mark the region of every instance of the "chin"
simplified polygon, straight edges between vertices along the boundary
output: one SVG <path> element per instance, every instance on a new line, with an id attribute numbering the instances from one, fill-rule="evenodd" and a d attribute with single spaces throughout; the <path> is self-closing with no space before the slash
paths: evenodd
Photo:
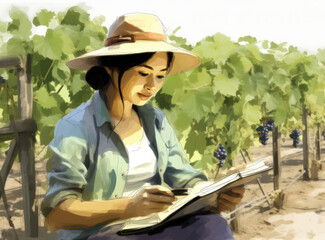
<path id="1" fill-rule="evenodd" d="M 148 103 L 148 101 L 141 101 L 133 104 L 137 106 L 142 106 Z"/>

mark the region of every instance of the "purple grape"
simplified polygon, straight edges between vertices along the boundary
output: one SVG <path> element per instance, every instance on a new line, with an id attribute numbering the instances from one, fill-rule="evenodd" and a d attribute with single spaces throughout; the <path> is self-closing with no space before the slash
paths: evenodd
<path id="1" fill-rule="evenodd" d="M 0 84 L 2 84 L 6 82 L 6 81 L 1 75 L 0 77 Z"/>
<path id="2" fill-rule="evenodd" d="M 219 160 L 219 164 L 218 165 L 220 169 L 223 166 L 224 162 L 227 157 L 227 153 L 225 148 L 224 145 L 220 144 L 219 143 L 219 147 L 214 153 L 214 157 L 218 159 Z"/>
<path id="3" fill-rule="evenodd" d="M 289 135 L 292 140 L 293 138 L 293 147 L 297 147 L 297 145 L 300 141 L 299 137 L 301 134 L 299 130 L 298 129 L 294 129 L 296 130 L 293 130 L 291 134 Z"/>

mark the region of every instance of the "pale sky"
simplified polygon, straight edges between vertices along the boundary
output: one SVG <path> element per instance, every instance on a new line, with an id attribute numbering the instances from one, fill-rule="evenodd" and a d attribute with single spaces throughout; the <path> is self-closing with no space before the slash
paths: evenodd
<path id="1" fill-rule="evenodd" d="M 240 36 L 250 35 L 255 37 L 259 40 L 269 40 L 277 43 L 286 42 L 290 45 L 298 46 L 300 50 L 306 50 L 311 53 L 316 53 L 318 48 L 325 48 L 325 0 L 199 0 L 166 0 L 162 1 L 148 0 L 104 0 L 90 0 L 86 1 L 78 0 L 1 0 L 0 7 L 0 21 L 9 20 L 8 12 L 12 4 L 23 9 L 31 18 L 38 11 L 43 8 L 57 12 L 64 10 L 76 4 L 80 4 L 86 7 L 92 17 L 101 15 L 105 16 L 106 20 L 105 24 L 108 28 L 117 17 L 123 14 L 135 12 L 151 13 L 157 15 L 165 25 L 168 34 L 181 25 L 181 28 L 176 34 L 188 39 L 189 43 L 194 44 L 209 35 L 220 32 L 230 37 L 236 42 Z"/>

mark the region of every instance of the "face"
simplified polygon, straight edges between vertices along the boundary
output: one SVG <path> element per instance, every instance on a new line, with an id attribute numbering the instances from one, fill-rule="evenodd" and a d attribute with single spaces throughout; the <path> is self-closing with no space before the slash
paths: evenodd
<path id="1" fill-rule="evenodd" d="M 124 72 L 123 76 L 121 80 L 121 90 L 123 97 L 124 102 L 128 101 L 129 103 L 137 105 L 143 105 L 158 92 L 161 88 L 165 77 L 167 72 L 167 53 L 162 52 L 158 52 L 153 55 L 149 60 L 142 64 L 131 68 Z M 116 87 L 117 85 L 117 79 L 115 76 L 113 80 L 116 80 Z"/>

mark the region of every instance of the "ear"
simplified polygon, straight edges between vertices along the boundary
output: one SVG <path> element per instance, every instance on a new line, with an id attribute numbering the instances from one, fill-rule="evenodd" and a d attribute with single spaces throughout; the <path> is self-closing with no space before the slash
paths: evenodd
<path id="1" fill-rule="evenodd" d="M 107 67 L 108 66 L 104 66 L 105 69 L 107 73 L 111 76 L 112 76 L 112 69 Z"/>

